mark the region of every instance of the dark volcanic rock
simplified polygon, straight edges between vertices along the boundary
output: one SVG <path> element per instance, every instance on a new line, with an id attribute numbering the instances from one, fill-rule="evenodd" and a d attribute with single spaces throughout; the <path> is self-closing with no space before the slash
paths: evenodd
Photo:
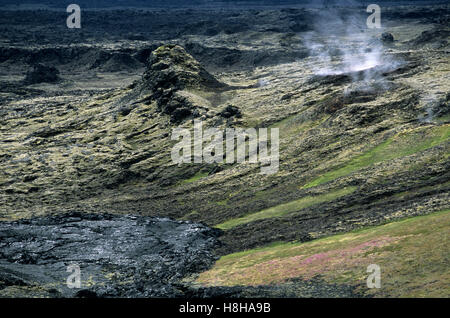
<path id="1" fill-rule="evenodd" d="M 229 118 L 235 116 L 239 118 L 242 116 L 240 109 L 237 107 L 232 105 L 228 105 L 220 114 L 221 116 L 225 118 Z"/>
<path id="2" fill-rule="evenodd" d="M 170 88 L 175 89 L 193 88 L 204 89 L 216 89 L 225 88 L 227 85 L 218 81 L 209 73 L 189 54 L 180 45 L 164 45 L 153 51 L 148 60 L 148 67 L 143 77 L 143 85 L 148 88 L 154 91 L 159 88 L 166 89 Z"/>
<path id="3" fill-rule="evenodd" d="M 291 49 L 290 46 L 296 44 L 295 34 L 296 33 L 289 33 L 279 41 L 282 43 L 283 48 L 279 49 L 270 49 L 272 50 L 260 49 L 244 50 L 226 47 L 208 47 L 195 42 L 185 42 L 185 48 L 193 57 L 199 61 L 209 69 L 222 71 L 252 69 L 259 66 L 263 66 L 276 65 L 282 63 L 289 63 L 307 57 L 309 54 L 307 50 L 301 48 Z"/>
<path id="4" fill-rule="evenodd" d="M 148 62 L 147 69 L 143 76 L 142 82 L 138 85 L 137 89 L 141 91 L 150 93 L 153 99 L 157 100 L 158 108 L 164 113 L 170 115 L 173 122 L 179 122 L 192 115 L 199 115 L 201 111 L 194 102 L 182 94 L 177 93 L 183 90 L 204 91 L 219 91 L 228 88 L 228 85 L 220 82 L 216 79 L 200 65 L 201 64 L 189 54 L 181 46 L 175 45 L 163 45 L 151 53 Z"/>
<path id="5" fill-rule="evenodd" d="M 45 217 L 13 222 L 0 222 L 0 295 L 8 297 L 8 287 L 24 286 L 41 290 L 44 294 L 65 297 L 141 297 L 156 296 L 171 297 L 182 296 L 182 292 L 176 288 L 180 279 L 189 274 L 207 269 L 214 262 L 215 258 L 211 251 L 218 243 L 217 238 L 220 233 L 203 225 L 186 222 L 177 222 L 166 218 L 102 215 L 72 213 L 60 216 Z M 81 289 L 69 289 L 66 285 L 66 280 L 71 273 L 66 272 L 69 264 L 78 264 L 81 269 Z"/>
<path id="6" fill-rule="evenodd" d="M 435 48 L 439 48 L 444 47 L 448 44 L 448 40 L 450 36 L 450 30 L 440 27 L 435 27 L 434 29 L 425 31 L 421 33 L 418 37 L 410 41 L 409 43 L 414 46 L 419 46 L 430 45 Z"/>
<path id="7" fill-rule="evenodd" d="M 388 32 L 385 32 L 381 34 L 381 41 L 384 43 L 392 43 L 394 42 L 394 38 L 392 34 Z"/>
<path id="8" fill-rule="evenodd" d="M 46 66 L 42 64 L 38 64 L 34 65 L 33 70 L 28 72 L 25 77 L 24 82 L 26 84 L 49 83 L 55 83 L 59 81 L 60 80 L 59 75 L 59 70 L 52 66 Z"/>

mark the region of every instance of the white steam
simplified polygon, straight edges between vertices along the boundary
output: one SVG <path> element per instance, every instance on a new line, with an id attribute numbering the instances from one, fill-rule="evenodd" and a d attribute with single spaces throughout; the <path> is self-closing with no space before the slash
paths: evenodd
<path id="1" fill-rule="evenodd" d="M 354 81 L 384 81 L 380 73 L 395 69 L 400 64 L 391 57 L 386 55 L 384 46 L 379 38 L 382 29 L 374 30 L 370 30 L 366 25 L 367 16 L 365 12 L 362 8 L 353 8 L 342 11 L 337 9 L 327 10 L 320 10 L 318 19 L 315 24 L 315 31 L 306 34 L 303 38 L 303 42 L 309 50 L 313 60 L 313 73 L 320 76 L 346 74 L 353 77 Z"/>

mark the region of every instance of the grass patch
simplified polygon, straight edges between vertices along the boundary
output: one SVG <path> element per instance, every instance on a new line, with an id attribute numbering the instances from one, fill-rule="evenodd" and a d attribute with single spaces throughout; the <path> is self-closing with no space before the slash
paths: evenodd
<path id="1" fill-rule="evenodd" d="M 187 184 L 192 183 L 200 179 L 208 176 L 208 173 L 199 172 L 190 178 L 180 181 L 179 184 Z"/>
<path id="2" fill-rule="evenodd" d="M 448 297 L 450 293 L 450 260 L 449 247 L 450 209 L 423 216 L 414 217 L 399 221 L 320 239 L 305 243 L 276 243 L 266 247 L 249 250 L 221 257 L 213 268 L 199 275 L 197 282 L 205 286 L 229 286 L 242 285 L 251 286 L 280 283 L 292 278 L 309 279 L 319 275 L 327 282 L 353 285 L 366 295 L 385 297 Z M 381 268 L 381 289 L 368 289 L 366 285 L 367 274 L 366 269 L 369 264 L 378 264 Z"/>
<path id="3" fill-rule="evenodd" d="M 283 216 L 290 213 L 295 212 L 308 207 L 321 203 L 333 200 L 340 197 L 351 193 L 355 191 L 357 187 L 347 187 L 342 189 L 328 193 L 320 195 L 314 196 L 307 196 L 298 200 L 283 204 L 270 208 L 254 213 L 249 214 L 243 217 L 238 218 L 229 220 L 215 226 L 219 228 L 225 230 L 232 228 L 238 225 L 247 223 L 258 220 L 270 218 Z"/>
<path id="4" fill-rule="evenodd" d="M 222 206 L 228 206 L 228 203 L 229 199 L 227 199 L 220 201 L 216 202 L 217 205 Z"/>
<path id="5" fill-rule="evenodd" d="M 310 182 L 303 186 L 303 188 L 309 188 L 320 185 L 349 174 L 377 163 L 394 159 L 414 154 L 425 150 L 440 144 L 448 140 L 450 133 L 450 125 L 445 125 L 428 129 L 420 129 L 410 132 L 400 133 L 390 138 L 364 154 L 351 160 L 349 163 L 342 167 L 328 172 Z"/>
<path id="6" fill-rule="evenodd" d="M 331 116 L 323 116 L 315 120 L 309 120 L 305 121 L 301 120 L 302 116 L 302 113 L 293 115 L 273 124 L 268 127 L 271 128 L 279 128 L 281 133 L 285 136 L 294 136 L 302 133 L 306 131 L 314 128 L 318 126 L 328 119 Z"/>

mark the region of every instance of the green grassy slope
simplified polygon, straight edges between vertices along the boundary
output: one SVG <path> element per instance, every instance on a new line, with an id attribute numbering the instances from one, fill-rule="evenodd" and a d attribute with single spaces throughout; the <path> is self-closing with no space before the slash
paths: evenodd
<path id="1" fill-rule="evenodd" d="M 223 256 L 211 270 L 201 273 L 196 282 L 209 286 L 258 285 L 280 283 L 292 278 L 310 279 L 319 275 L 329 282 L 354 285 L 364 294 L 375 296 L 400 297 L 450 297 L 450 262 L 449 243 L 450 209 L 425 216 L 415 217 L 396 222 L 339 235 L 332 236 L 305 243 L 277 243 L 264 247 Z M 366 288 L 367 268 L 371 263 L 381 266 L 381 289 Z"/>
<path id="2" fill-rule="evenodd" d="M 314 196 L 307 196 L 298 200 L 283 204 L 267 209 L 258 212 L 252 213 L 240 218 L 232 219 L 223 223 L 217 225 L 218 228 L 225 230 L 232 228 L 238 225 L 248 223 L 253 221 L 265 219 L 275 217 L 280 217 L 320 203 L 331 201 L 355 191 L 357 187 L 347 187 L 342 189 L 330 192 L 322 195 Z"/>
<path id="3" fill-rule="evenodd" d="M 432 129 L 418 129 L 411 132 L 403 132 L 387 140 L 364 154 L 353 159 L 343 167 L 327 172 L 303 186 L 303 188 L 310 188 L 327 182 L 380 162 L 387 161 L 417 153 L 432 147 L 449 140 L 450 132 L 449 125 L 436 127 Z"/>

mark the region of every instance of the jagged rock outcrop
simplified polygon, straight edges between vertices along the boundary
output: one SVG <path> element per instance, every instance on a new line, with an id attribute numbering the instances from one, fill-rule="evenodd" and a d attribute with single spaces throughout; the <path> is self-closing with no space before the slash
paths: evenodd
<path id="1" fill-rule="evenodd" d="M 149 58 L 147 69 L 143 76 L 142 81 L 137 87 L 140 91 L 150 93 L 152 98 L 157 101 L 158 108 L 164 113 L 170 115 L 173 122 L 179 122 L 190 116 L 198 117 L 207 113 L 208 109 L 208 102 L 198 94 L 198 92 L 219 91 L 227 89 L 228 85 L 219 81 L 202 67 L 198 61 L 185 51 L 185 49 L 178 45 L 164 45 L 153 51 Z"/>
<path id="2" fill-rule="evenodd" d="M 144 85 L 154 90 L 172 88 L 182 89 L 186 88 L 209 89 L 217 89 L 224 88 L 228 85 L 220 82 L 216 79 L 202 67 L 198 61 L 185 51 L 185 49 L 178 45 L 163 45 L 153 51 L 148 60 L 148 67 L 143 77 Z"/>

